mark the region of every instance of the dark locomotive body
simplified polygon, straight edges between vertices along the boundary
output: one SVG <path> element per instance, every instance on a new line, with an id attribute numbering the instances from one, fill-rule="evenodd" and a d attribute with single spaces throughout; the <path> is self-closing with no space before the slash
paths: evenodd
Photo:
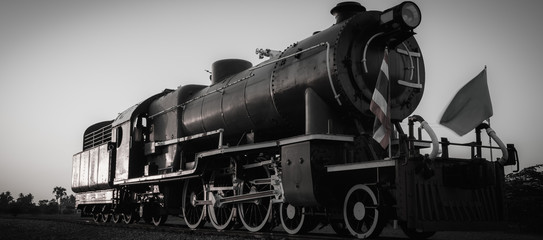
<path id="1" fill-rule="evenodd" d="M 336 24 L 288 47 L 285 51 L 259 50 L 268 60 L 256 66 L 244 60 L 234 59 L 221 60 L 213 64 L 211 86 L 187 85 L 174 90 L 165 90 L 126 110 L 113 120 L 95 124 L 86 130 L 83 151 L 73 156 L 72 190 L 77 193 L 78 208 L 98 221 L 124 221 L 128 223 L 141 219 L 159 225 L 170 215 L 181 215 L 190 228 L 198 228 L 208 221 L 217 229 L 224 230 L 241 223 L 250 231 L 266 230 L 280 223 L 287 232 L 295 234 L 310 230 L 320 223 L 331 224 L 337 233 L 364 238 L 378 235 L 387 220 L 398 220 L 409 236 L 422 237 L 434 231 L 466 227 L 465 220 L 485 226 L 503 220 L 502 204 L 503 166 L 474 156 L 465 160 L 451 158 L 445 153 L 440 157 L 421 155 L 418 149 L 430 147 L 428 142 L 414 139 L 413 133 L 405 134 L 398 123 L 408 117 L 420 102 L 424 89 L 424 62 L 413 32 L 414 27 L 405 14 L 421 14 L 415 4 L 406 2 L 383 12 L 366 10 L 357 3 L 339 3 L 332 11 L 337 20 Z M 396 129 L 388 150 L 384 150 L 372 139 L 374 116 L 369 107 L 379 74 L 385 50 L 387 48 L 390 85 L 390 118 Z"/>

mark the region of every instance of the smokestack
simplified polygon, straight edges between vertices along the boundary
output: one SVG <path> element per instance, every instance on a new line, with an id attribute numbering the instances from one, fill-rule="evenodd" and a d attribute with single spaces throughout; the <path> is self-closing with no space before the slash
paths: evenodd
<path id="1" fill-rule="evenodd" d="M 341 22 L 349 18 L 358 13 L 366 11 L 366 8 L 361 5 L 360 3 L 356 2 L 348 1 L 350 2 L 344 2 L 338 3 L 335 7 L 331 9 L 330 13 L 336 18 L 336 24 Z"/>

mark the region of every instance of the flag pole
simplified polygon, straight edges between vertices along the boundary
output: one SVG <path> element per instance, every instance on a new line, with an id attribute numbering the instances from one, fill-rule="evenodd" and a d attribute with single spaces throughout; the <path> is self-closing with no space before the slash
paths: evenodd
<path id="1" fill-rule="evenodd" d="M 390 90 L 391 82 L 389 77 L 389 82 L 387 85 L 387 114 L 389 114 L 389 127 L 390 133 L 388 137 L 389 137 L 389 141 L 388 150 L 389 159 L 392 159 L 392 137 L 394 126 L 392 125 L 391 118 L 392 116 L 390 104 Z M 385 49 L 385 56 L 388 58 L 388 46 L 386 46 Z M 387 60 L 387 66 L 388 64 L 388 59 Z"/>
<path id="2" fill-rule="evenodd" d="M 489 142 L 490 148 L 489 147 L 490 155 L 490 161 L 493 161 L 493 150 L 492 139 L 490 135 L 487 137 L 489 138 Z M 490 118 L 487 119 L 487 120 L 489 127 L 491 127 Z"/>
<path id="3" fill-rule="evenodd" d="M 492 143 L 492 139 L 489 135 L 488 137 L 489 139 L 489 143 L 490 149 L 489 147 L 490 155 L 490 161 L 493 161 L 493 154 Z M 490 126 L 491 128 L 491 125 L 490 116 L 487 120 L 489 128 Z M 487 73 L 488 76 L 487 66 L 486 64 L 484 67 L 484 69 Z"/>
<path id="4" fill-rule="evenodd" d="M 387 60 L 388 48 L 385 48 L 383 59 L 377 79 L 375 87 L 370 104 L 370 110 L 375 116 L 373 128 L 373 139 L 376 140 L 384 151 L 383 157 L 388 158 L 392 157 L 392 150 L 390 146 L 392 125 L 391 120 L 390 95 L 390 91 L 389 70 Z"/>

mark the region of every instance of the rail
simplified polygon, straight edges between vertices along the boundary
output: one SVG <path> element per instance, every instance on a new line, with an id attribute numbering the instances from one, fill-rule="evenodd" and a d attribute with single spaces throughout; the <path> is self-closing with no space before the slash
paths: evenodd
<path id="1" fill-rule="evenodd" d="M 147 144 L 151 144 L 153 148 L 158 147 L 175 144 L 192 140 L 218 134 L 219 135 L 218 144 L 218 149 L 224 148 L 223 143 L 223 134 L 224 130 L 222 129 L 223 128 L 215 130 L 206 132 L 188 136 L 183 137 L 159 142 L 152 142 Z"/>
<path id="2" fill-rule="evenodd" d="M 498 163 L 503 166 L 508 165 L 513 165 L 517 164 L 518 169 L 518 159 L 514 145 L 510 144 L 506 146 L 496 134 L 496 133 L 487 123 L 483 123 L 476 127 L 475 131 L 476 137 L 476 141 L 467 143 L 452 143 L 446 138 L 441 138 L 441 141 L 438 140 L 435 134 L 424 120 L 419 116 L 416 115 L 409 117 L 409 133 L 407 141 L 411 143 L 428 143 L 432 144 L 432 152 L 430 155 L 430 159 L 434 159 L 437 157 L 439 146 L 441 146 L 441 158 L 449 158 L 449 146 L 454 146 L 471 147 L 471 159 L 480 158 L 482 157 L 482 149 L 501 150 L 502 154 L 502 157 L 497 159 Z M 499 146 L 497 147 L 483 145 L 481 139 L 481 129 L 485 129 L 490 138 L 496 142 Z M 421 126 L 418 130 L 418 137 L 414 138 L 414 131 L 413 126 L 415 121 L 421 122 Z M 421 129 L 426 130 L 432 141 L 422 140 L 422 136 Z M 491 161 L 493 161 L 491 156 Z"/>

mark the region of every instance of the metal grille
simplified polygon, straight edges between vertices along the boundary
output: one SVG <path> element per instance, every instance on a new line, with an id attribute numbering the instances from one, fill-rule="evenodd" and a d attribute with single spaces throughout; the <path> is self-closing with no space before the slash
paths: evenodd
<path id="1" fill-rule="evenodd" d="M 438 186 L 438 185 L 430 183 L 416 183 L 417 205 L 417 217 L 419 221 L 445 221 L 464 222 L 497 221 L 502 219 L 496 199 L 496 194 L 495 187 L 491 186 L 477 189 L 463 189 L 459 192 L 453 193 L 443 193 L 448 190 Z M 449 196 L 455 195 L 454 198 Z"/>
<path id="2" fill-rule="evenodd" d="M 111 141 L 112 131 L 112 126 L 113 125 L 109 124 L 105 126 L 96 130 L 85 135 L 84 138 L 83 150 L 84 150 L 98 146 Z"/>

